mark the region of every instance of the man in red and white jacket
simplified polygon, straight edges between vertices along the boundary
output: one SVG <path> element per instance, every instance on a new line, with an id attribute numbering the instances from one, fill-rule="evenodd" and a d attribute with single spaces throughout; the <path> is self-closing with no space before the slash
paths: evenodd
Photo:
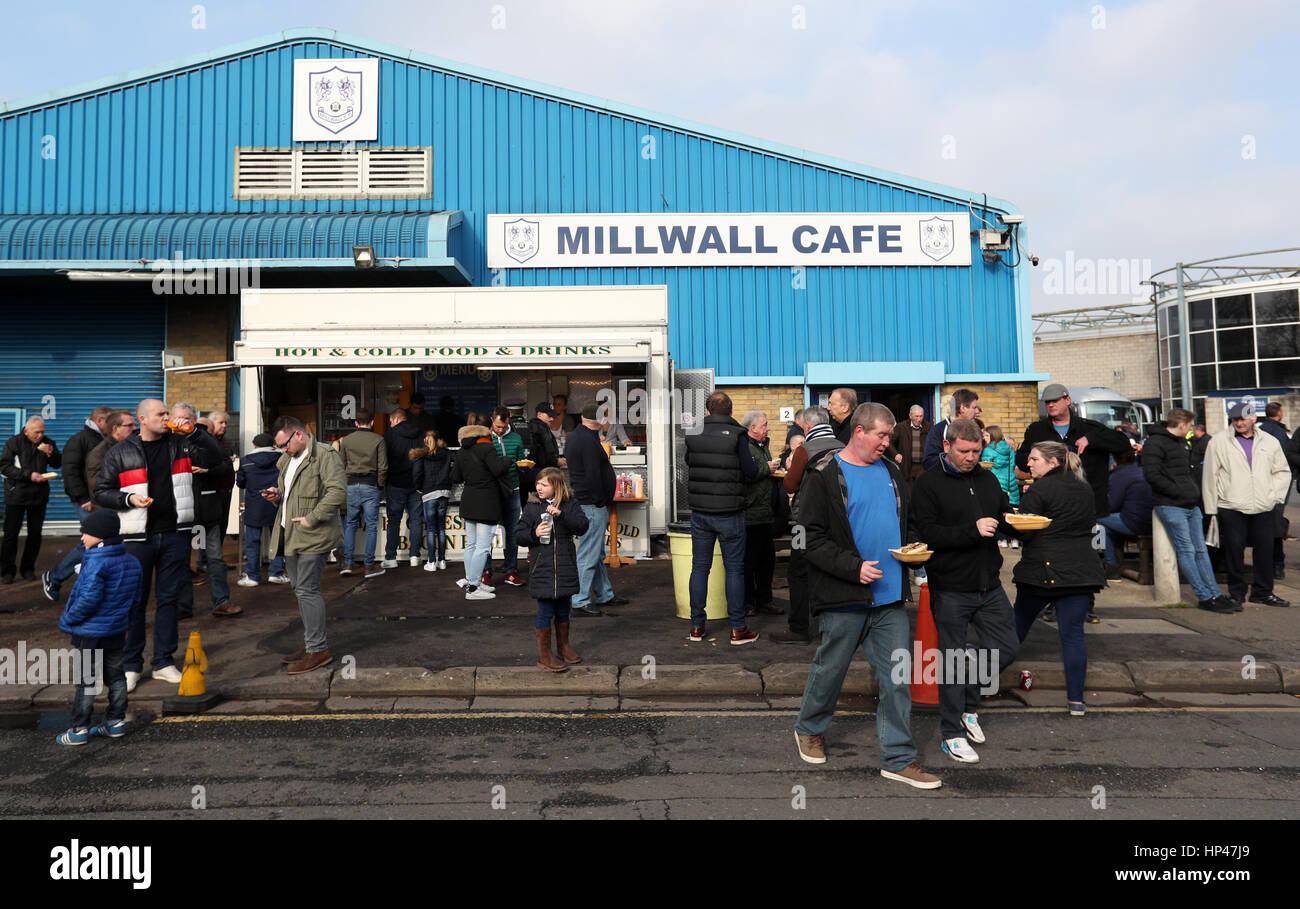
<path id="1" fill-rule="evenodd" d="M 179 683 L 181 676 L 173 658 L 178 645 L 177 604 L 183 585 L 189 583 L 188 568 L 190 537 L 195 515 L 194 472 L 194 455 L 206 457 L 209 463 L 222 455 L 211 436 L 185 419 L 168 427 L 168 408 L 163 401 L 148 398 L 140 403 L 137 413 L 139 429 L 107 452 L 93 493 L 97 504 L 120 512 L 121 534 L 127 551 L 141 563 L 143 582 L 139 600 L 132 608 L 123 661 L 129 691 L 134 689 L 142 674 L 145 637 L 145 612 L 151 581 L 156 574 L 157 598 L 154 627 L 153 676 L 170 683 Z"/>

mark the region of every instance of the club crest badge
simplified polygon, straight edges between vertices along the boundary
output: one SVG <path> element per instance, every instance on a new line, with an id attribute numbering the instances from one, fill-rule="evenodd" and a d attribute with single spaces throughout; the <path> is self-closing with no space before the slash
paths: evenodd
<path id="1" fill-rule="evenodd" d="M 353 124 L 360 118 L 362 107 L 362 72 L 346 70 L 334 65 L 330 70 L 309 73 L 309 112 L 312 120 L 331 133 L 337 134 Z"/>
<path id="2" fill-rule="evenodd" d="M 920 240 L 921 248 L 925 255 L 936 261 L 942 260 L 953 251 L 955 243 L 955 227 L 953 221 L 937 217 L 933 217 L 919 221 Z"/>
<path id="3" fill-rule="evenodd" d="M 506 254 L 519 263 L 524 263 L 536 255 L 538 251 L 539 222 L 520 218 L 504 223 L 504 246 Z"/>

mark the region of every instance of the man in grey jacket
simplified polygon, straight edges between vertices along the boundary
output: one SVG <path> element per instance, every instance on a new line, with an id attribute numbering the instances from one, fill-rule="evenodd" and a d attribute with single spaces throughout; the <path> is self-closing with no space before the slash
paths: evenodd
<path id="1" fill-rule="evenodd" d="M 343 558 L 339 573 L 343 576 L 351 576 L 356 530 L 359 521 L 364 517 L 366 535 L 365 564 L 365 578 L 376 577 L 385 573 L 384 567 L 374 565 L 378 536 L 378 527 L 381 492 L 386 486 L 389 469 L 387 448 L 383 437 L 373 432 L 373 415 L 366 408 L 358 408 L 355 417 L 355 431 L 339 440 L 338 450 L 346 480 L 346 495 L 347 513 L 344 527 Z"/>

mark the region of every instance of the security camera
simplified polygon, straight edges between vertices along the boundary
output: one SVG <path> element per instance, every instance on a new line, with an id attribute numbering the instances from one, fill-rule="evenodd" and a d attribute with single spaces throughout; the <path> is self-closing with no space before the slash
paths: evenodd
<path id="1" fill-rule="evenodd" d="M 999 213 L 998 218 L 1001 223 L 1008 225 L 1023 223 L 1024 219 L 1023 215 L 1015 215 Z"/>
<path id="2" fill-rule="evenodd" d="M 1030 257 L 1031 266 L 1036 267 L 1039 265 L 1039 257 L 1035 256 Z"/>

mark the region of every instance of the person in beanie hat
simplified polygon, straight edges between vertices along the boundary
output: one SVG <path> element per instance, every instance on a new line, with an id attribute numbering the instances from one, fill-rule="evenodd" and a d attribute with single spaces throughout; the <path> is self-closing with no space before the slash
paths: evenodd
<path id="1" fill-rule="evenodd" d="M 245 505 L 243 517 L 245 527 L 244 572 L 236 583 L 243 587 L 258 586 L 261 580 L 261 557 L 263 532 L 274 525 L 276 508 L 260 494 L 261 490 L 276 485 L 278 478 L 278 463 L 281 453 L 275 450 L 271 433 L 263 432 L 253 437 L 254 449 L 242 458 L 236 476 L 236 484 L 244 491 Z M 285 561 L 281 555 L 271 559 L 269 580 L 271 584 L 286 585 L 290 582 L 285 575 Z"/>
<path id="2" fill-rule="evenodd" d="M 55 739 L 60 745 L 85 745 L 91 736 L 120 737 L 126 732 L 127 683 L 123 663 L 123 652 L 133 604 L 139 599 L 143 581 L 143 572 L 138 560 L 126 552 L 121 535 L 120 518 L 116 511 L 106 509 L 89 512 L 81 520 L 82 542 L 85 548 L 81 571 L 59 622 L 59 629 L 71 635 L 72 646 L 81 653 L 75 664 L 79 670 L 73 701 L 71 727 Z M 109 686 L 109 701 L 104 722 L 90 729 L 95 696 L 105 683 Z"/>
<path id="3" fill-rule="evenodd" d="M 604 614 L 602 607 L 626 604 L 628 600 L 615 594 L 602 560 L 606 528 L 609 524 L 608 508 L 615 496 L 615 473 L 600 439 L 597 404 L 586 404 L 582 412 L 582 423 L 567 436 L 565 451 L 572 494 L 588 521 L 588 528 L 578 541 L 577 560 L 580 590 L 571 601 L 571 615 L 600 616 Z"/>

